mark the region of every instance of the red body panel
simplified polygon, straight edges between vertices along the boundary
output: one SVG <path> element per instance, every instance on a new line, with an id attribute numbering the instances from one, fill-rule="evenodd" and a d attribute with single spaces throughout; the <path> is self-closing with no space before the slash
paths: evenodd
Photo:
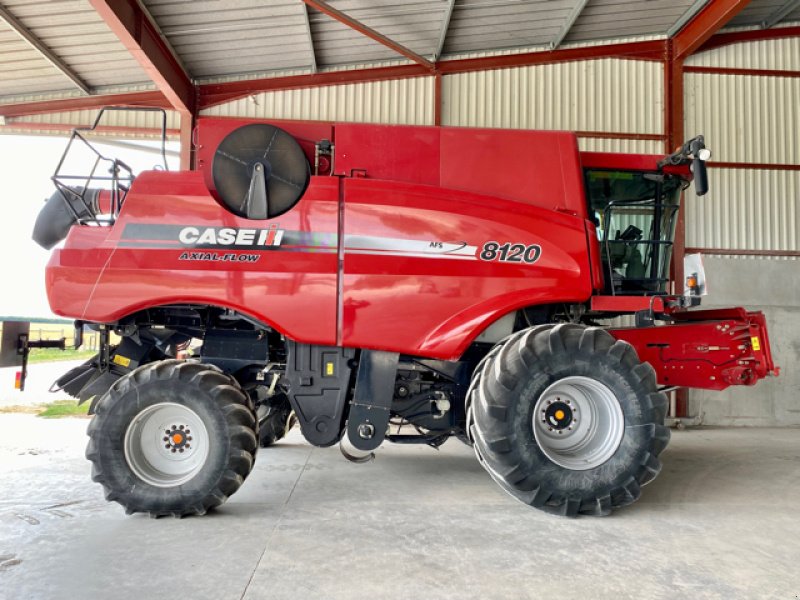
<path id="1" fill-rule="evenodd" d="M 592 291 L 584 221 L 577 217 L 499 198 L 423 185 L 359 178 L 315 177 L 298 205 L 276 219 L 252 221 L 232 215 L 210 194 L 201 173 L 146 172 L 136 179 L 113 228 L 72 227 L 63 249 L 54 251 L 47 272 L 50 303 L 57 315 L 110 323 L 138 310 L 166 304 L 185 303 L 212 304 L 232 308 L 267 323 L 298 342 L 382 349 L 445 359 L 456 359 L 488 324 L 509 311 L 532 304 L 587 301 Z M 216 262 L 180 260 L 186 251 L 199 251 L 178 241 L 182 228 L 265 228 L 271 225 L 307 241 L 250 253 L 241 249 L 205 251 L 215 256 L 259 254 L 256 262 Z M 479 254 L 487 241 L 539 249 L 533 263 L 480 260 Z M 343 211 L 343 274 L 338 272 L 337 249 L 339 212 Z"/>
<path id="2" fill-rule="evenodd" d="M 457 358 L 480 331 L 505 313 L 524 306 L 557 302 L 584 302 L 592 293 L 583 220 L 536 207 L 488 197 L 427 186 L 363 179 L 345 179 L 343 310 L 343 342 L 345 346 L 376 348 L 443 358 Z M 492 241 L 541 246 L 541 257 L 533 264 L 485 261 L 478 258 L 484 243 Z M 464 254 L 450 254 L 442 250 L 463 245 Z"/>
<path id="3" fill-rule="evenodd" d="M 457 359 L 486 327 L 500 317 L 523 306 L 590 303 L 595 311 L 667 310 L 661 299 L 591 296 L 604 286 L 595 226 L 587 217 L 582 167 L 654 170 L 659 157 L 579 153 L 575 136 L 571 133 L 316 123 L 285 121 L 276 123 L 297 138 L 313 166 L 315 142 L 325 138 L 335 143 L 333 176 L 316 176 L 295 206 L 279 217 L 259 221 L 236 217 L 216 199 L 209 173 L 217 145 L 231 130 L 253 121 L 232 119 L 201 119 L 197 143 L 199 172 L 145 172 L 136 178 L 113 227 L 73 226 L 62 249 L 54 251 L 47 269 L 47 287 L 52 311 L 62 316 L 111 324 L 136 311 L 168 304 L 207 304 L 230 308 L 258 319 L 298 342 L 385 350 L 443 359 Z M 763 315 L 732 309 L 726 312 L 675 312 L 672 317 L 687 322 L 663 327 L 612 330 L 613 335 L 633 343 L 642 359 L 652 363 L 662 384 L 720 389 L 732 384 L 750 383 L 777 370 L 772 363 Z M 685 167 L 672 168 L 686 177 Z"/>
<path id="4" fill-rule="evenodd" d="M 338 220 L 339 179 L 329 177 L 314 178 L 305 195 L 293 210 L 273 221 L 286 230 L 327 233 L 334 238 L 308 252 L 304 247 L 282 246 L 280 250 L 261 251 L 256 263 L 189 261 L 179 259 L 189 249 L 180 244 L 177 233 L 165 228 L 202 227 L 254 228 L 265 224 L 237 217 L 221 206 L 209 193 L 199 172 L 145 172 L 136 179 L 115 225 L 111 228 L 73 227 L 63 249 L 54 251 L 47 269 L 48 293 L 51 306 L 55 314 L 99 322 L 112 322 L 137 310 L 172 303 L 198 303 L 225 306 L 260 319 L 295 339 L 320 344 L 336 344 L 337 259 L 335 238 Z M 158 238 L 148 239 L 141 236 L 125 237 L 125 227 L 133 224 L 152 228 Z M 248 254 L 239 250 L 231 250 L 236 255 Z"/>
<path id="5" fill-rule="evenodd" d="M 453 190 L 472 192 L 561 211 L 586 218 L 587 212 L 580 158 L 575 135 L 571 132 L 486 129 L 447 127 L 383 126 L 352 124 L 336 124 L 335 174 L 349 176 L 358 174 L 368 178 L 434 185 Z"/>

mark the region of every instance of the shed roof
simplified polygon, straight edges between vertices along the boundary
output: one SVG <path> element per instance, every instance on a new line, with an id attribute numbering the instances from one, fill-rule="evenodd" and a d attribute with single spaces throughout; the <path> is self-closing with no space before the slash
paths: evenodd
<path id="1" fill-rule="evenodd" d="M 324 73 L 347 69 L 416 62 L 435 73 L 438 60 L 479 53 L 518 52 L 523 49 L 545 51 L 612 40 L 670 38 L 714 4 L 736 7 L 726 27 L 772 27 L 800 20 L 800 0 L 591 0 L 328 0 L 273 0 L 266 2 L 243 0 L 0 0 L 0 115 L 13 113 L 8 107 L 37 100 L 68 98 L 73 104 L 52 103 L 52 111 L 91 107 L 91 96 L 160 89 L 166 94 L 164 105 L 183 109 L 194 101 L 190 95 L 204 97 L 201 86 L 225 81 Z M 163 88 L 178 77 L 181 106 Z"/>

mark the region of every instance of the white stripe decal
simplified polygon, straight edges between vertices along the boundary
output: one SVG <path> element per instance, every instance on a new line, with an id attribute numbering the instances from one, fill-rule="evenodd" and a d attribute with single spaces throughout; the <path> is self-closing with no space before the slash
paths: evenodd
<path id="1" fill-rule="evenodd" d="M 358 250 L 346 249 L 344 253 L 349 254 L 370 255 L 379 256 L 395 256 L 408 257 L 425 258 L 474 261 L 477 257 L 452 254 L 432 253 L 418 253 L 403 251 L 379 250 Z"/>
<path id="2" fill-rule="evenodd" d="M 477 246 L 470 246 L 465 242 L 446 242 L 426 240 L 415 240 L 359 235 L 346 235 L 344 239 L 345 250 L 354 253 L 367 253 L 397 255 L 410 255 L 428 258 L 451 258 L 474 259 L 477 252 Z"/>

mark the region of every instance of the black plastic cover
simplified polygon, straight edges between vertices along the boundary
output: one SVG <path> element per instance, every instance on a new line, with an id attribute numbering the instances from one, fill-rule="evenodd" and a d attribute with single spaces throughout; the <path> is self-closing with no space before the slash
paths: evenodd
<path id="1" fill-rule="evenodd" d="M 335 444 L 341 437 L 344 428 L 345 410 L 349 393 L 351 377 L 351 362 L 355 355 L 355 349 L 310 345 L 287 341 L 288 350 L 287 365 L 285 374 L 290 386 L 289 399 L 300 424 L 302 432 L 307 441 L 315 446 L 326 447 Z"/>
<path id="2" fill-rule="evenodd" d="M 70 229 L 78 220 L 75 215 L 81 219 L 88 219 L 93 218 L 92 209 L 96 212 L 99 189 L 87 189 L 84 195 L 84 200 L 89 208 L 77 196 L 57 189 L 47 201 L 37 217 L 34 227 L 32 238 L 36 243 L 45 249 L 49 250 L 61 241 L 65 239 Z M 83 188 L 76 188 L 78 194 L 83 193 Z"/>

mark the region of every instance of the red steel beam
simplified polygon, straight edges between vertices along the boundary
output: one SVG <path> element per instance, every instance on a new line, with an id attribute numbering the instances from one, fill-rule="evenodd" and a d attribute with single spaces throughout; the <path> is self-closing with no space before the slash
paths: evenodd
<path id="1" fill-rule="evenodd" d="M 619 43 L 584 47 L 493 56 L 465 59 L 456 59 L 440 61 L 436 65 L 439 72 L 449 74 L 510 68 L 524 66 L 531 66 L 607 58 L 654 61 L 663 61 L 666 57 L 666 40 L 653 40 L 655 41 Z"/>
<path id="2" fill-rule="evenodd" d="M 442 74 L 436 73 L 434 80 L 434 126 L 442 126 L 442 104 L 443 100 L 442 95 Z"/>
<path id="3" fill-rule="evenodd" d="M 0 116 L 7 117 L 15 117 L 98 108 L 106 106 L 149 106 L 165 108 L 173 108 L 160 91 L 144 91 L 131 93 L 72 97 L 59 99 L 11 104 L 0 104 Z"/>
<path id="4" fill-rule="evenodd" d="M 257 93 L 275 91 L 320 87 L 351 83 L 370 82 L 428 76 L 432 73 L 419 65 L 400 65 L 402 66 L 385 67 L 316 73 L 301 75 L 234 81 L 222 83 L 203 84 L 199 86 L 199 109 L 231 101 Z"/>
<path id="5" fill-rule="evenodd" d="M 90 126 L 87 124 L 74 124 L 46 123 L 27 121 L 18 121 L 14 120 L 0 126 L 0 130 L 43 131 L 67 134 L 71 133 L 74 128 L 84 128 Z M 100 125 L 93 130 L 98 133 L 117 134 L 124 136 L 135 134 L 143 134 L 157 136 L 161 135 L 161 128 L 149 128 L 125 126 L 104 126 Z M 166 135 L 173 137 L 179 135 L 179 129 L 166 129 Z"/>
<path id="6" fill-rule="evenodd" d="M 89 0 L 95 10 L 120 40 L 175 109 L 184 112 L 194 113 L 196 109 L 195 87 L 187 74 L 161 36 L 147 13 L 143 10 L 136 0 Z"/>
<path id="7" fill-rule="evenodd" d="M 340 11 L 333 7 L 323 0 L 302 0 L 305 4 L 324 14 L 338 21 L 373 40 L 391 49 L 401 55 L 424 67 L 432 72 L 436 69 L 434 63 L 415 52 L 383 35 L 368 26 Z"/>
<path id="8" fill-rule="evenodd" d="M 764 163 L 730 162 L 709 162 L 708 165 L 710 168 L 733 169 L 760 170 L 793 171 L 800 171 L 800 164 Z"/>
<path id="9" fill-rule="evenodd" d="M 733 32 L 718 33 L 711 37 L 696 50 L 695 53 L 702 52 L 716 48 L 738 43 L 800 37 L 800 26 L 792 26 L 788 27 L 783 27 L 767 29 L 761 29 Z"/>
<path id="10" fill-rule="evenodd" d="M 580 138 L 591 139 L 612 139 L 625 140 L 648 141 L 664 141 L 666 136 L 662 134 L 649 134 L 618 132 L 593 131 L 574 131 L 575 135 Z"/>
<path id="11" fill-rule="evenodd" d="M 200 85 L 199 90 L 199 109 L 238 99 L 255 93 L 355 83 L 372 82 L 426 76 L 430 76 L 431 72 L 421 65 L 407 65 L 338 71 Z M 618 58 L 634 60 L 663 61 L 666 57 L 666 40 L 624 43 L 549 51 L 534 52 L 469 59 L 455 59 L 436 62 L 436 71 L 442 74 L 449 74 L 549 64 L 606 58 Z"/>
<path id="12" fill-rule="evenodd" d="M 179 166 L 180 170 L 194 170 L 196 157 L 194 152 L 193 137 L 194 130 L 196 123 L 196 114 L 183 111 L 180 114 L 180 124 L 179 139 L 180 145 Z"/>
<path id="13" fill-rule="evenodd" d="M 687 253 L 694 253 L 709 254 L 731 256 L 751 256 L 774 257 L 800 257 L 800 251 L 786 250 L 755 250 L 737 249 L 709 248 L 691 247 L 686 249 Z"/>
<path id="14" fill-rule="evenodd" d="M 794 70 L 760 69 L 736 68 L 707 67 L 688 66 L 684 68 L 684 72 L 724 75 L 771 77 L 796 78 L 800 77 L 800 71 Z"/>
<path id="15" fill-rule="evenodd" d="M 711 0 L 672 38 L 675 59 L 684 59 L 696 51 L 733 18 L 749 4 L 751 0 Z"/>

